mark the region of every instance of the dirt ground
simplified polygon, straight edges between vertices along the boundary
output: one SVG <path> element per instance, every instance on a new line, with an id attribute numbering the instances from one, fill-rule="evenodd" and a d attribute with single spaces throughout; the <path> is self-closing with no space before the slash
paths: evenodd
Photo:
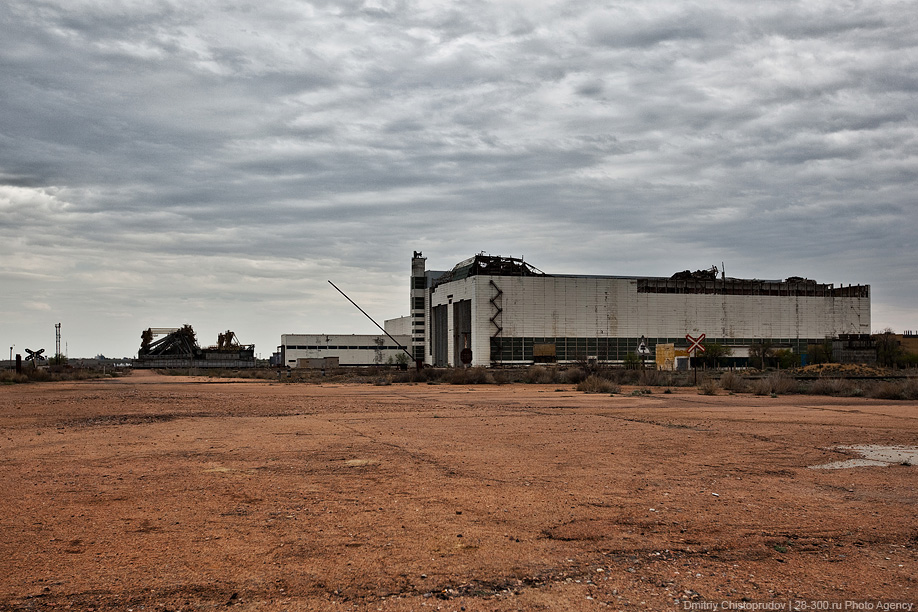
<path id="1" fill-rule="evenodd" d="M 139 372 L 122 379 L 3 386 L 0 394 L 0 610 L 173 611 L 184 610 L 683 610 L 746 605 L 746 609 L 887 609 L 918 601 L 918 467 L 906 464 L 831 470 L 808 467 L 852 458 L 840 445 L 918 445 L 918 403 L 802 396 L 701 395 L 694 389 L 655 390 L 651 395 L 588 395 L 557 385 L 504 386 L 304 384 L 167 377 Z"/>

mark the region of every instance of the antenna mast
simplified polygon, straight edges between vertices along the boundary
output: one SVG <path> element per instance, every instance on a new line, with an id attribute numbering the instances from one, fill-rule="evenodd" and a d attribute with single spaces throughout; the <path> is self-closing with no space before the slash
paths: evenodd
<path id="1" fill-rule="evenodd" d="M 388 337 L 398 346 L 414 361 L 414 356 L 394 338 L 368 314 L 339 288 L 330 280 L 327 282 L 340 293 L 384 333 Z"/>

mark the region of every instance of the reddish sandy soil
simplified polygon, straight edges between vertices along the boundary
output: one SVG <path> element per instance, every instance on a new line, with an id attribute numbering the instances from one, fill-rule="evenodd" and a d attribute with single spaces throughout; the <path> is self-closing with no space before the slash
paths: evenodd
<path id="1" fill-rule="evenodd" d="M 918 442 L 918 403 L 802 396 L 700 395 L 693 388 L 649 395 L 585 395 L 567 386 L 315 385 L 177 378 L 139 372 L 125 379 L 3 386 L 0 394 L 0 610 L 378 610 L 686 610 L 705 602 L 766 603 L 792 608 L 793 601 L 885 604 L 918 602 L 918 467 L 907 465 L 816 471 L 808 466 L 851 458 L 834 447 L 855 444 L 914 445 Z"/>

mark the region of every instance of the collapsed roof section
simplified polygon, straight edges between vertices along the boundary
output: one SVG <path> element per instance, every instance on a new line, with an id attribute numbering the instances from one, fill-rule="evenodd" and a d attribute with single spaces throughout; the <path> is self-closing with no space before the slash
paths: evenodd
<path id="1" fill-rule="evenodd" d="M 434 286 L 453 281 L 459 280 L 478 275 L 505 276 L 548 276 L 543 272 L 527 263 L 521 258 L 494 256 L 480 253 L 459 263 L 449 271 L 443 274 L 434 282 Z"/>
<path id="2" fill-rule="evenodd" d="M 673 274 L 670 278 L 673 280 L 714 280 L 717 278 L 718 270 L 716 266 L 712 266 L 712 268 L 707 270 L 698 270 L 693 272 L 690 270 L 686 270 Z"/>

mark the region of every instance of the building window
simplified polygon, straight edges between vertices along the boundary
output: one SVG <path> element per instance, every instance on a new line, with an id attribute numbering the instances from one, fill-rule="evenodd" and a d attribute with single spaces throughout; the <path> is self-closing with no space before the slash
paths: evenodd
<path id="1" fill-rule="evenodd" d="M 423 310 L 425 307 L 425 297 L 415 297 L 412 299 L 413 309 L 418 310 Z"/>

